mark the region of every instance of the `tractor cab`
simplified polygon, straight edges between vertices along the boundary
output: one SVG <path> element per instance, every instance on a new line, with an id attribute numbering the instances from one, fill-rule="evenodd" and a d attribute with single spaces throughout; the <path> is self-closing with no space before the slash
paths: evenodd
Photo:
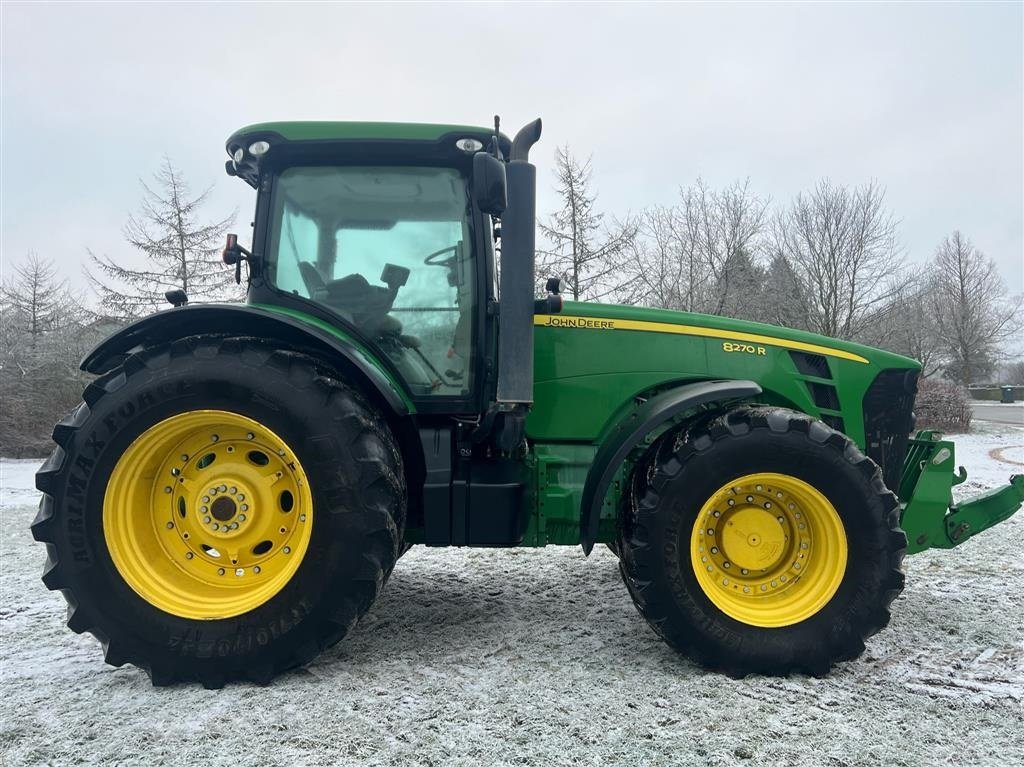
<path id="1" fill-rule="evenodd" d="M 496 354 L 498 289 L 492 214 L 503 213 L 507 196 L 504 159 L 512 144 L 497 130 L 460 126 L 363 123 L 288 123 L 255 125 L 238 131 L 228 141 L 227 173 L 240 177 L 258 190 L 252 254 L 247 253 L 250 271 L 249 303 L 295 310 L 318 318 L 356 340 L 392 375 L 420 412 L 479 414 L 494 401 L 495 374 L 485 361 Z M 533 186 L 520 194 L 532 202 Z M 518 335 L 531 331 L 527 322 Z"/>

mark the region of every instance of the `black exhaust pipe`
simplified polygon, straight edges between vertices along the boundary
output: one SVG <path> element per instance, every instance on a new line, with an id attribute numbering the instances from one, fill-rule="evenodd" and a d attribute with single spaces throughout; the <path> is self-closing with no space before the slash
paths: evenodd
<path id="1" fill-rule="evenodd" d="M 529 162 L 529 151 L 541 136 L 541 120 L 537 119 L 523 127 L 516 135 L 513 141 L 506 170 L 508 190 L 507 206 L 501 217 L 502 231 L 502 250 L 501 254 L 497 402 L 504 409 L 512 409 L 518 405 L 528 407 L 533 401 L 534 355 L 534 326 L 536 197 L 536 167 Z"/>

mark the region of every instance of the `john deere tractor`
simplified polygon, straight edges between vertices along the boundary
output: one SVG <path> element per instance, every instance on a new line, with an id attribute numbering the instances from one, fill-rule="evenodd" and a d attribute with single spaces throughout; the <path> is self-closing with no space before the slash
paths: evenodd
<path id="1" fill-rule="evenodd" d="M 295 122 L 252 125 L 229 137 L 227 171 L 257 191 L 251 252 L 230 235 L 222 257 L 248 285 L 247 303 L 191 305 L 179 290 L 167 296 L 174 306 L 115 333 L 85 358 L 81 367 L 95 376 L 78 408 L 54 428 L 55 450 L 36 476 L 42 504 L 31 530 L 49 551 L 43 582 L 66 595 L 69 628 L 99 637 L 108 663 L 138 665 L 159 685 L 194 679 L 212 688 L 236 679 L 265 683 L 344 637 L 375 601 L 400 556 L 410 545 L 496 547 L 605 544 L 617 554 L 623 580 L 639 612 L 668 644 L 708 667 L 732 674 L 822 673 L 864 651 L 864 641 L 888 623 L 890 604 L 902 589 L 904 553 L 955 546 L 1016 512 L 1024 498 L 1024 476 L 967 503 L 953 504 L 954 445 L 927 431 L 911 437 L 919 363 L 892 353 L 785 328 L 692 313 L 562 301 L 558 279 L 548 280 L 546 297 L 535 297 L 535 169 L 528 156 L 542 130 L 538 119 L 509 140 L 495 128 L 418 124 Z"/>

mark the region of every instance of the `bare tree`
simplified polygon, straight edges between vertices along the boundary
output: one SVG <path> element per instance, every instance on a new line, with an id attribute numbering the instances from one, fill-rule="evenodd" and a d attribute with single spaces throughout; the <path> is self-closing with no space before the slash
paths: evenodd
<path id="1" fill-rule="evenodd" d="M 752 271 L 752 255 L 759 249 L 759 240 L 765 229 L 769 201 L 753 193 L 748 179 L 734 182 L 720 191 L 713 190 L 699 177 L 694 187 L 681 190 L 682 208 L 688 220 L 687 228 L 695 237 L 696 246 L 713 285 L 713 291 L 703 309 L 710 314 L 723 314 L 737 309 L 750 286 L 748 278 Z"/>
<path id="2" fill-rule="evenodd" d="M 155 188 L 141 182 L 143 197 L 139 213 L 130 217 L 123 230 L 126 241 L 146 258 L 146 268 L 132 268 L 118 263 L 108 256 L 89 255 L 96 272 L 87 274 L 98 296 L 101 312 L 114 317 L 135 318 L 155 311 L 165 304 L 164 294 L 167 290 L 181 288 L 192 299 L 226 299 L 234 290 L 230 269 L 226 269 L 218 257 L 225 232 L 233 221 L 235 214 L 213 222 L 200 222 L 200 210 L 206 201 L 212 187 L 196 196 L 192 195 L 180 171 L 166 157 L 164 165 L 154 176 Z"/>
<path id="3" fill-rule="evenodd" d="M 994 262 L 980 251 L 960 231 L 955 231 L 939 244 L 932 265 L 933 277 L 930 288 L 930 299 L 936 330 L 946 357 L 946 374 L 964 385 L 992 372 L 1000 354 L 1000 347 L 1021 329 L 1022 296 L 1007 298 L 1007 290 Z"/>
<path id="4" fill-rule="evenodd" d="M 68 290 L 66 281 L 58 279 L 58 269 L 52 260 L 43 259 L 34 253 L 29 253 L 24 263 L 14 267 L 13 277 L 0 287 L 5 315 L 9 323 L 7 330 L 12 334 L 10 338 L 20 336 L 26 340 L 32 350 L 38 349 L 47 334 L 60 329 L 67 323 L 78 307 L 78 303 Z"/>
<path id="5" fill-rule="evenodd" d="M 561 201 L 561 208 L 550 216 L 548 223 L 539 227 L 551 246 L 550 250 L 538 251 L 537 276 L 542 283 L 547 277 L 557 275 L 563 277 L 573 300 L 601 300 L 629 290 L 629 283 L 622 280 L 622 268 L 637 234 L 637 224 L 630 217 L 621 222 L 615 221 L 609 226 L 603 225 L 604 214 L 595 210 L 596 194 L 591 191 L 591 160 L 580 163 L 567 146 L 556 148 L 556 190 Z"/>
<path id="6" fill-rule="evenodd" d="M 922 377 L 928 378 L 941 371 L 943 360 L 942 348 L 932 311 L 931 294 L 932 288 L 930 270 L 926 267 L 920 270 L 899 272 L 892 276 L 886 289 L 891 295 L 888 301 L 867 318 L 857 340 L 916 359 L 922 364 Z"/>
<path id="7" fill-rule="evenodd" d="M 1003 367 L 1001 381 L 1002 383 L 1020 386 L 1024 385 L 1024 360 L 1017 360 L 1008 363 Z"/>
<path id="8" fill-rule="evenodd" d="M 640 234 L 629 261 L 629 272 L 637 301 L 660 307 L 717 314 L 730 313 L 740 316 L 754 316 L 756 302 L 750 291 L 759 289 L 760 270 L 758 253 L 765 226 L 768 202 L 752 192 L 748 181 L 737 181 L 720 191 L 711 189 L 701 178 L 692 186 L 680 189 L 679 200 L 673 207 L 654 207 L 641 216 Z"/>
<path id="9" fill-rule="evenodd" d="M 41 455 L 51 447 L 48 437 L 54 423 L 79 399 L 85 376 L 78 369 L 78 362 L 90 340 L 82 331 L 87 314 L 74 294 L 68 290 L 53 262 L 30 254 L 24 263 L 15 267 L 0 289 L 0 437 L 0 453 L 7 455 Z"/>
<path id="10" fill-rule="evenodd" d="M 826 179 L 819 182 L 811 192 L 798 194 L 789 208 L 778 215 L 774 222 L 774 250 L 791 264 L 802 285 L 807 301 L 810 329 L 825 335 L 842 338 L 856 338 L 869 317 L 892 298 L 891 285 L 885 278 L 901 266 L 902 260 L 896 233 L 897 221 L 885 207 L 885 190 L 873 182 L 854 188 L 835 185 Z"/>
<path id="11" fill-rule="evenodd" d="M 691 239 L 683 231 L 678 210 L 674 207 L 656 206 L 643 212 L 639 218 L 638 235 L 631 244 L 624 274 L 631 287 L 627 303 L 637 303 L 674 310 L 692 311 L 695 303 L 694 293 L 698 286 L 698 279 L 703 279 L 704 271 L 697 265 Z"/>

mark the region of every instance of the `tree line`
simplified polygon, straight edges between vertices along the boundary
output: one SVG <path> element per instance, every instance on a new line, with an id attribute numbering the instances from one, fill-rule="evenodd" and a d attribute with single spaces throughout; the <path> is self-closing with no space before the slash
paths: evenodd
<path id="1" fill-rule="evenodd" d="M 995 265 L 962 232 L 954 231 L 939 243 L 929 264 L 911 267 L 899 243 L 898 221 L 885 203 L 885 190 L 874 181 L 853 188 L 825 180 L 781 205 L 757 193 L 748 179 L 715 188 L 700 178 L 679 190 L 675 200 L 618 218 L 599 211 L 590 160 L 579 160 L 567 146 L 556 150 L 554 176 L 559 205 L 539 223 L 538 291 L 548 276 L 562 276 L 567 296 L 575 300 L 604 301 L 730 316 L 806 330 L 880 346 L 922 360 L 925 376 L 943 376 L 964 384 L 991 380 L 1006 343 L 1021 329 L 1021 296 L 1009 296 Z M 125 324 L 167 306 L 165 291 L 182 288 L 193 300 L 239 300 L 243 294 L 219 258 L 224 236 L 236 216 L 206 216 L 209 188 L 195 195 L 173 162 L 166 160 L 149 183 L 143 182 L 139 209 L 127 219 L 122 234 L 136 257 L 126 261 L 88 251 L 87 294 L 71 289 L 53 259 L 32 253 L 4 272 L 0 292 L 0 455 L 38 455 L 48 451 L 51 425 L 77 403 L 87 378 L 77 363 L 94 344 Z M 1006 383 L 1024 383 L 1024 362 L 1005 368 Z"/>
<path id="2" fill-rule="evenodd" d="M 225 233 L 235 216 L 206 220 L 202 210 L 211 189 L 193 195 L 181 172 L 167 159 L 149 184 L 143 182 L 139 211 L 129 217 L 123 229 L 123 237 L 137 256 L 126 262 L 90 252 L 86 277 L 89 293 L 72 290 L 53 259 L 30 253 L 20 263 L 4 271 L 0 294 L 0 456 L 35 456 L 47 453 L 51 446 L 49 436 L 54 423 L 78 403 L 89 376 L 78 369 L 78 363 L 90 349 L 118 328 L 168 305 L 164 292 L 183 288 L 192 300 L 238 300 L 242 293 L 219 257 Z"/>
<path id="3" fill-rule="evenodd" d="M 1003 349 L 1021 330 L 1021 295 L 1010 296 L 994 262 L 957 229 L 941 240 L 927 264 L 911 265 L 899 240 L 899 221 L 886 204 L 886 190 L 875 181 L 848 187 L 825 179 L 781 205 L 755 192 L 749 180 L 738 180 L 718 189 L 701 179 L 680 188 L 675 201 L 621 217 L 608 217 L 598 210 L 590 159 L 580 160 L 566 146 L 556 150 L 555 187 L 560 206 L 539 226 L 546 245 L 539 254 L 537 274 L 540 286 L 548 276 L 562 276 L 567 297 L 578 300 L 604 301 L 734 317 L 790 327 L 885 348 L 921 360 L 926 377 L 940 375 L 964 385 L 990 380 L 1006 357 Z M 1023 372 L 1019 367 L 1009 369 L 1018 378 Z"/>

